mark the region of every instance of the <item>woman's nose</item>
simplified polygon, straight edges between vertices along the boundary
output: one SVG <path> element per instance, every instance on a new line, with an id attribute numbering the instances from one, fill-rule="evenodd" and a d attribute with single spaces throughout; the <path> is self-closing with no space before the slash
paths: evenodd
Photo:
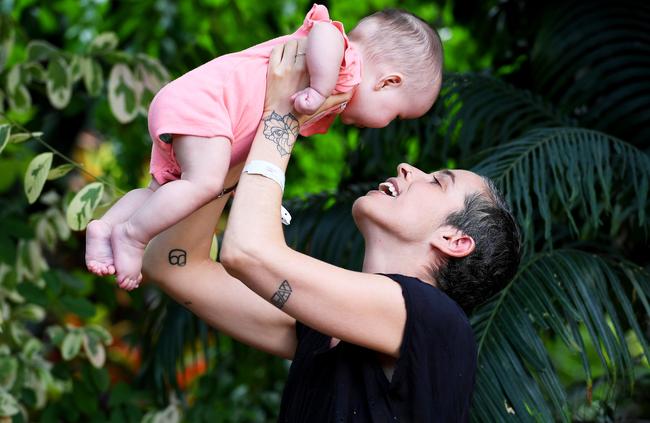
<path id="1" fill-rule="evenodd" d="M 401 176 L 406 179 L 410 177 L 413 172 L 414 167 L 407 163 L 400 163 L 397 168 L 398 177 L 399 176 Z"/>

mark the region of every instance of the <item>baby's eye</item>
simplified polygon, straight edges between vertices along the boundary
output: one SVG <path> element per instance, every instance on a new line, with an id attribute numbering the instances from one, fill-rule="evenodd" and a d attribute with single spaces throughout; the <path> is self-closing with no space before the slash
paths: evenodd
<path id="1" fill-rule="evenodd" d="M 431 182 L 434 184 L 436 184 L 440 186 L 441 186 L 441 185 L 439 181 L 436 177 L 432 175 L 433 179 Z"/>

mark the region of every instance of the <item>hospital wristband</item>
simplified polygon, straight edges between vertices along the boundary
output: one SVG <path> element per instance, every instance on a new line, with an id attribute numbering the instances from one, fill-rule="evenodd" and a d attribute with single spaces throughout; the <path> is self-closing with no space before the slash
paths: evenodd
<path id="1" fill-rule="evenodd" d="M 273 180 L 281 187 L 282 192 L 284 191 L 285 175 L 279 167 L 269 162 L 260 160 L 251 160 L 244 168 L 242 173 L 255 174 L 263 176 Z M 281 205 L 281 220 L 284 225 L 289 225 L 291 221 L 291 214 Z"/>
<path id="2" fill-rule="evenodd" d="M 258 160 L 253 160 L 244 166 L 243 173 L 244 173 L 261 175 L 273 180 L 280 185 L 282 192 L 284 191 L 285 180 L 285 176 L 281 169 L 277 166 L 272 163 L 266 161 Z"/>

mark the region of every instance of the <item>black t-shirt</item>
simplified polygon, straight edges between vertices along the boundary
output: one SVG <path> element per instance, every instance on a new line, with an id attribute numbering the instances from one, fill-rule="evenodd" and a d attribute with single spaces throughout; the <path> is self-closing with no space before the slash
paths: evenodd
<path id="1" fill-rule="evenodd" d="M 469 420 L 469 411 L 475 378 L 477 355 L 475 339 L 467 317 L 458 305 L 440 290 L 415 278 L 399 275 L 386 275 L 401 285 L 407 312 L 404 335 L 391 380 L 387 378 L 374 351 L 342 341 L 333 348 L 329 348 L 331 338 L 297 322 L 298 345 L 283 394 L 279 421 L 297 423 L 310 422 L 464 422 Z"/>

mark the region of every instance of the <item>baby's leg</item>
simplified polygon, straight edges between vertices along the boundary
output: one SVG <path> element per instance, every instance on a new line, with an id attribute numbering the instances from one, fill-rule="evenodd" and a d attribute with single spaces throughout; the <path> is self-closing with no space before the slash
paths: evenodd
<path id="1" fill-rule="evenodd" d="M 154 180 L 152 180 L 149 187 L 130 191 L 116 202 L 100 219 L 91 221 L 88 225 L 86 231 L 86 247 L 85 258 L 87 267 L 91 272 L 100 276 L 114 274 L 115 270 L 111 245 L 111 233 L 114 226 L 127 220 L 149 197 L 160 185 Z"/>
<path id="2" fill-rule="evenodd" d="M 182 171 L 181 179 L 166 183 L 156 190 L 139 209 L 124 222 L 116 225 L 112 232 L 111 238 L 118 284 L 123 288 L 131 290 L 136 287 L 141 279 L 142 260 L 145 246 L 153 237 L 181 220 L 216 197 L 223 189 L 223 183 L 229 167 L 231 146 L 229 141 L 224 137 L 206 138 L 190 136 L 175 136 L 173 142 L 174 153 Z"/>

